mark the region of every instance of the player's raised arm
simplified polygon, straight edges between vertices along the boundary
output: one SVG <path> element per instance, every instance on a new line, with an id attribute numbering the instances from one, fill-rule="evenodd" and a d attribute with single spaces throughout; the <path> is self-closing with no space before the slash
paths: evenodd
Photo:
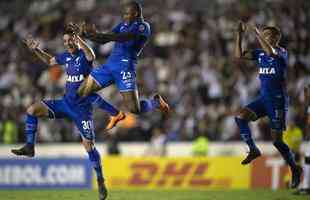
<path id="1" fill-rule="evenodd" d="M 96 59 L 96 58 L 95 54 L 93 50 L 80 36 L 81 34 L 82 36 L 82 29 L 79 27 L 79 25 L 73 23 L 69 23 L 66 28 L 67 30 L 72 32 L 74 37 L 74 41 L 75 39 L 78 45 L 79 43 L 80 48 L 82 49 L 85 54 L 86 58 L 88 61 L 92 61 Z M 81 27 L 86 25 L 84 23 L 80 25 Z"/>
<path id="2" fill-rule="evenodd" d="M 88 24 L 84 23 L 81 28 L 83 36 L 90 40 L 98 43 L 103 44 L 113 41 L 120 42 L 126 42 L 132 40 L 139 39 L 145 37 L 145 36 L 138 34 L 137 34 L 130 32 L 117 33 L 113 32 L 101 32 L 97 30 L 95 25 L 93 24 Z"/>
<path id="3" fill-rule="evenodd" d="M 267 54 L 271 56 L 272 55 L 277 55 L 277 52 L 270 42 L 264 37 L 263 36 L 259 29 L 254 25 L 249 25 L 247 26 L 249 30 L 254 32 L 256 37 L 258 40 L 262 48 Z"/>
<path id="4" fill-rule="evenodd" d="M 80 47 L 83 51 L 85 54 L 87 60 L 90 61 L 94 61 L 96 58 L 95 54 L 93 50 L 80 36 L 76 35 L 75 36 L 77 41 Z"/>
<path id="5" fill-rule="evenodd" d="M 53 65 L 57 64 L 57 63 L 54 57 L 48 53 L 39 48 L 39 42 L 35 40 L 31 37 L 27 37 L 29 38 L 23 39 L 23 41 L 26 45 L 30 51 L 34 52 L 36 56 L 40 59 L 45 63 L 49 65 Z"/>
<path id="6" fill-rule="evenodd" d="M 235 51 L 234 53 L 236 58 L 241 59 L 252 59 L 252 55 L 251 52 L 247 51 L 243 51 L 242 47 L 242 43 L 243 35 L 246 29 L 246 27 L 245 25 L 241 20 L 238 24 L 236 39 L 235 44 Z"/>

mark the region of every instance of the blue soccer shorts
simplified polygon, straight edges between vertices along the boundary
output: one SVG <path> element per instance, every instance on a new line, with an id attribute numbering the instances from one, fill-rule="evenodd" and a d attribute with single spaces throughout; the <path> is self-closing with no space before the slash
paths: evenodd
<path id="1" fill-rule="evenodd" d="M 79 106 L 70 104 L 66 99 L 62 98 L 63 99 L 49 100 L 43 100 L 42 103 L 45 104 L 49 111 L 49 118 L 57 119 L 68 118 L 72 120 L 75 124 L 79 131 L 82 138 L 90 141 L 94 141 L 95 137 L 94 130 L 92 112 L 92 108 L 88 106 L 88 107 Z"/>
<path id="2" fill-rule="evenodd" d="M 134 64 L 129 61 L 125 59 L 123 59 L 117 62 L 110 62 L 100 66 L 93 68 L 93 69 L 90 75 L 95 81 L 97 84 L 103 88 L 107 87 L 112 84 L 115 84 L 120 92 L 124 92 L 135 91 L 136 89 L 136 75 L 135 68 Z"/>
<path id="3" fill-rule="evenodd" d="M 288 97 L 284 95 L 264 96 L 261 95 L 255 100 L 245 107 L 252 111 L 256 114 L 257 119 L 266 116 L 268 116 L 270 124 L 271 129 L 278 131 L 276 132 L 281 132 L 285 130 L 286 130 L 286 117 L 288 110 Z"/>

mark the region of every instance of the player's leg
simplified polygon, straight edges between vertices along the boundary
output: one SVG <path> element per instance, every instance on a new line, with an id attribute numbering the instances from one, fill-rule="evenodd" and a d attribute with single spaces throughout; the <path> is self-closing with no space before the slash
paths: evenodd
<path id="1" fill-rule="evenodd" d="M 160 95 L 156 94 L 153 98 L 140 100 L 139 99 L 138 91 L 136 81 L 136 74 L 133 68 L 134 67 L 128 66 L 130 65 L 122 64 L 124 68 L 120 71 L 113 72 L 113 76 L 116 84 L 123 98 L 123 101 L 125 105 L 130 112 L 135 114 L 139 114 L 148 112 L 152 112 L 156 109 L 162 110 L 161 111 L 166 114 L 169 112 L 169 106 Z"/>
<path id="2" fill-rule="evenodd" d="M 283 140 L 283 132 L 286 128 L 286 121 L 287 105 L 287 101 L 286 97 L 276 97 L 274 98 L 265 100 L 264 104 L 270 121 L 271 133 L 274 142 L 273 143 L 274 147 L 278 150 L 283 158 L 289 166 L 291 170 L 292 174 L 292 182 L 291 186 L 292 188 L 296 188 L 299 184 L 301 180 L 301 176 L 302 170 L 296 163 L 293 154 L 288 146 Z"/>
<path id="3" fill-rule="evenodd" d="M 25 129 L 26 143 L 22 148 L 18 149 L 12 149 L 12 153 L 16 155 L 22 155 L 30 157 L 33 157 L 35 154 L 34 146 L 35 144 L 36 134 L 38 122 L 38 118 L 48 117 L 49 113 L 49 112 L 46 106 L 41 102 L 37 102 L 29 106 L 27 110 L 27 114 L 25 120 Z"/>
<path id="4" fill-rule="evenodd" d="M 169 106 L 160 95 L 156 95 L 152 98 L 151 99 L 147 99 L 139 100 L 138 92 L 136 89 L 133 91 L 128 91 L 122 92 L 121 90 L 121 94 L 123 98 L 124 103 L 127 108 L 131 113 L 138 114 L 150 112 L 155 111 L 153 110 L 158 109 L 161 111 L 165 114 L 167 114 L 170 110 Z"/>
<path id="5" fill-rule="evenodd" d="M 302 171 L 301 167 L 297 165 L 295 161 L 294 156 L 287 144 L 282 140 L 283 135 L 282 131 L 281 131 L 273 129 L 271 131 L 272 137 L 274 141 L 273 144 L 275 147 L 280 153 L 283 158 L 289 166 L 291 170 L 292 174 L 292 180 L 291 187 L 294 188 L 298 187 L 299 183 L 300 185 Z"/>
<path id="6" fill-rule="evenodd" d="M 86 139 L 83 139 L 82 142 L 83 145 L 88 154 L 89 159 L 95 171 L 97 179 L 98 190 L 99 194 L 99 199 L 101 200 L 105 200 L 107 197 L 108 192 L 107 191 L 104 180 L 103 172 L 102 171 L 101 158 L 100 154 L 94 145 L 95 144 L 91 141 Z"/>
<path id="7" fill-rule="evenodd" d="M 309 142 L 308 146 L 307 150 L 306 150 L 304 162 L 303 171 L 304 172 L 302 188 L 299 193 L 302 194 L 310 194 L 310 144 Z"/>
<path id="8" fill-rule="evenodd" d="M 88 77 L 86 77 L 86 78 L 80 86 L 78 90 L 78 94 L 82 97 L 84 97 L 88 96 L 92 93 L 96 92 L 103 88 L 107 87 L 112 84 L 113 84 L 113 78 L 112 73 L 107 65 L 102 65 L 94 68 L 93 69 Z"/>
<path id="9" fill-rule="evenodd" d="M 125 113 L 119 110 L 112 105 L 106 101 L 99 95 L 95 93 L 93 94 L 92 94 L 88 97 L 95 108 L 97 107 L 102 110 L 110 114 L 111 118 L 110 121 L 106 127 L 106 130 L 109 130 L 113 128 L 119 122 L 125 119 L 126 116 Z"/>
<path id="10" fill-rule="evenodd" d="M 99 91 L 101 88 L 100 84 L 97 82 L 90 76 L 88 76 L 82 83 L 79 88 L 78 91 L 78 95 L 82 97 L 85 97 L 89 95 L 94 92 Z"/>
<path id="11" fill-rule="evenodd" d="M 263 116 L 264 116 L 264 109 L 262 105 L 261 98 L 259 98 L 254 101 L 245 107 L 239 110 L 236 116 L 235 117 L 235 121 L 239 129 L 242 140 L 247 144 L 249 148 L 249 152 L 246 158 L 241 162 L 243 165 L 248 164 L 253 160 L 260 156 L 261 154 L 259 149 L 256 145 L 252 137 L 251 131 L 249 125 L 249 121 L 254 121 Z"/>
<path id="12" fill-rule="evenodd" d="M 107 65 L 103 65 L 93 69 L 91 73 L 84 82 L 83 82 L 78 91 L 78 94 L 83 97 L 91 95 L 91 93 L 95 92 L 101 89 L 109 86 L 114 83 L 113 77 L 112 73 Z M 108 124 L 106 128 L 106 130 L 112 129 L 117 123 L 125 118 L 125 114 L 124 113 L 119 111 L 112 105 L 101 98 L 102 99 L 98 99 L 99 102 L 97 102 L 100 108 L 108 112 L 111 116 L 110 122 Z"/>
<path id="13" fill-rule="evenodd" d="M 99 195 L 99 199 L 102 200 L 106 199 L 107 195 L 107 190 L 104 183 L 104 179 L 101 162 L 101 158 L 100 154 L 96 148 L 94 144 L 94 132 L 93 121 L 91 117 L 87 117 L 80 118 L 76 116 L 74 121 L 80 132 L 82 139 L 82 143 L 84 147 L 88 154 L 89 159 L 95 171 L 97 179 L 98 189 Z"/>

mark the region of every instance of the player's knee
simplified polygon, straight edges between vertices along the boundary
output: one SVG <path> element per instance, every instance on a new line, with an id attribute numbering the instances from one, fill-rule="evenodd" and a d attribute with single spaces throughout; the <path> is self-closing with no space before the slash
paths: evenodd
<path id="1" fill-rule="evenodd" d="M 82 143 L 84 147 L 87 152 L 91 151 L 93 149 L 93 145 L 94 145 L 92 141 L 84 140 L 83 139 Z"/>
<path id="2" fill-rule="evenodd" d="M 130 112 L 134 114 L 139 114 L 141 113 L 140 104 L 135 102 L 134 100 L 130 99 L 125 99 L 124 103 L 129 112 Z"/>
<path id="3" fill-rule="evenodd" d="M 39 107 L 37 103 L 35 103 L 33 104 L 27 108 L 27 114 L 36 116 L 39 115 L 40 111 Z"/>
<path id="4" fill-rule="evenodd" d="M 281 131 L 276 130 L 272 129 L 271 132 L 271 137 L 274 142 L 283 142 L 283 135 Z"/>
<path id="5" fill-rule="evenodd" d="M 240 111 L 235 115 L 235 120 L 246 120 L 246 114 L 245 116 L 244 112 Z"/>
<path id="6" fill-rule="evenodd" d="M 77 93 L 78 93 L 79 96 L 83 97 L 87 95 L 87 89 L 83 83 L 78 89 Z"/>
<path id="7" fill-rule="evenodd" d="M 301 159 L 301 156 L 299 152 L 294 152 L 294 158 L 296 163 L 300 163 Z"/>
<path id="8" fill-rule="evenodd" d="M 235 116 L 234 121 L 235 119 L 235 122 L 238 126 L 239 127 L 245 124 L 248 124 L 250 122 L 248 120 L 244 119 L 243 118 L 239 116 Z"/>
<path id="9" fill-rule="evenodd" d="M 248 121 L 248 122 L 250 121 L 254 121 L 256 120 L 256 116 L 255 113 L 246 108 L 241 108 L 243 109 L 240 109 L 236 115 L 236 119 L 237 118 Z"/>
<path id="10" fill-rule="evenodd" d="M 127 107 L 130 112 L 134 114 L 140 114 L 141 112 L 141 110 L 139 106 L 133 105 L 128 105 Z"/>

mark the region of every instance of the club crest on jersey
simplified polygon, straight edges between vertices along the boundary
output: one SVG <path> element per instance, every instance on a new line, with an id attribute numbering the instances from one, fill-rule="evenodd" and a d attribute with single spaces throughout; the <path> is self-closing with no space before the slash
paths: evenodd
<path id="1" fill-rule="evenodd" d="M 80 82 L 84 80 L 84 75 L 82 74 L 78 75 L 67 75 L 66 78 L 67 82 L 74 82 L 72 83 L 76 82 Z"/>
<path id="2" fill-rule="evenodd" d="M 140 24 L 138 29 L 139 29 L 140 32 L 143 32 L 145 30 L 145 26 L 142 24 Z"/>
<path id="3" fill-rule="evenodd" d="M 275 68 L 259 68 L 259 74 L 275 74 L 276 73 Z"/>

